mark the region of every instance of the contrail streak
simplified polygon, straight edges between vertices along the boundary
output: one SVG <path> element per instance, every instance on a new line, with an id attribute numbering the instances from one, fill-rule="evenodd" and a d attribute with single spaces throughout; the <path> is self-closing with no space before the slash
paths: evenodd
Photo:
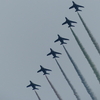
<path id="1" fill-rule="evenodd" d="M 78 94 L 69 80 L 61 67 L 56 58 L 55 60 L 61 71 L 64 77 L 68 83 L 73 92 L 77 99 L 77 100 L 81 100 Z"/>
<path id="2" fill-rule="evenodd" d="M 87 32 L 93 43 L 96 48 L 96 49 L 100 55 L 100 46 L 99 45 L 90 31 L 87 26 L 80 14 L 77 12 L 78 15 L 81 21 Z"/>
<path id="3" fill-rule="evenodd" d="M 41 99 L 36 91 L 34 90 L 38 98 L 38 100 L 42 100 Z"/>
<path id="4" fill-rule="evenodd" d="M 86 89 L 88 93 L 92 99 L 93 100 L 97 100 L 97 99 L 89 86 L 86 81 L 78 67 L 68 52 L 64 45 L 63 46 L 63 47 L 66 53 L 74 67 L 77 73 L 81 80 L 81 81 Z"/>
<path id="5" fill-rule="evenodd" d="M 96 77 L 100 84 L 100 75 L 94 64 L 88 54 L 83 46 L 78 38 L 75 34 L 73 30 L 72 29 L 71 27 L 70 29 L 74 36 L 78 44 L 84 55 L 91 67 L 96 76 Z"/>
<path id="6" fill-rule="evenodd" d="M 53 85 L 50 81 L 46 75 L 45 76 L 51 87 L 55 93 L 59 100 L 63 100 L 62 99 L 56 90 Z"/>

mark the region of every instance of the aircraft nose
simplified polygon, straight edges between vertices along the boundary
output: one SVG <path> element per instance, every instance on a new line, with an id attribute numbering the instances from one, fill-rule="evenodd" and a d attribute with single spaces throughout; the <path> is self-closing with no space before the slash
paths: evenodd
<path id="1" fill-rule="evenodd" d="M 69 18 L 65 17 L 66 20 Z"/>
<path id="2" fill-rule="evenodd" d="M 42 65 L 39 66 L 42 67 Z"/>
<path id="3" fill-rule="evenodd" d="M 31 84 L 31 79 L 30 82 Z"/>

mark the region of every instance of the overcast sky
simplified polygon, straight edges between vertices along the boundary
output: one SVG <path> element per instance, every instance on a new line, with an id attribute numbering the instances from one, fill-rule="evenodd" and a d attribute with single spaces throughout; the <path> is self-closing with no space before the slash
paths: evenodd
<path id="1" fill-rule="evenodd" d="M 57 38 L 57 33 L 63 37 L 70 39 L 65 46 L 72 57 L 81 71 L 89 85 L 95 94 L 98 99 L 100 99 L 100 85 L 93 72 L 91 68 L 80 49 L 67 25 L 62 26 L 62 24 L 65 20 L 65 17 L 67 17 L 71 20 L 76 21 L 77 23 L 73 29 L 81 41 L 86 50 L 95 64 L 100 73 L 100 56 L 96 50 L 90 39 L 81 22 L 77 14 L 74 9 L 69 10 L 68 8 L 72 5 L 72 0 L 1 0 L 0 3 L 0 69 L 1 67 L 0 74 L 0 99 L 3 100 L 38 100 L 34 92 L 30 86 L 30 88 L 26 88 L 30 80 L 35 83 L 42 86 L 37 91 L 42 100 L 58 100 L 58 99 L 51 88 L 46 79 L 42 74 L 36 72 L 41 68 L 38 66 L 42 65 L 43 67 L 51 69 L 52 71 L 48 77 L 62 98 L 64 100 L 76 100 L 75 96 L 74 96 L 72 91 L 62 75 L 54 59 L 50 56 L 46 56 L 50 51 L 50 47 L 54 50 L 62 53 L 57 60 L 61 64 L 62 68 L 80 96 L 81 100 L 91 100 L 90 96 L 89 96 L 79 78 L 71 63 L 63 49 L 60 43 L 53 43 Z M 89 28 L 99 44 L 100 44 L 100 24 L 99 26 L 100 14 L 99 12 L 100 8 L 100 0 L 73 0 L 78 4 L 82 5 L 85 7 L 80 13 Z"/>

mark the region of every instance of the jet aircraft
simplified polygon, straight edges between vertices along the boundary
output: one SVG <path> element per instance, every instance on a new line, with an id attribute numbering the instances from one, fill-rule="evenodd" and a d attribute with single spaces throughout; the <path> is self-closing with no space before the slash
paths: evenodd
<path id="1" fill-rule="evenodd" d="M 58 52 L 56 52 L 50 48 L 51 52 L 47 54 L 47 56 L 52 55 L 53 55 L 53 58 L 59 58 L 59 57 L 55 55 L 57 54 L 62 54 Z"/>
<path id="2" fill-rule="evenodd" d="M 45 68 L 40 65 L 41 69 L 36 72 L 38 73 L 42 71 L 43 73 L 43 75 L 48 74 L 50 74 L 46 72 L 49 71 L 53 71 L 49 69 L 47 69 Z"/>
<path id="3" fill-rule="evenodd" d="M 79 11 L 83 11 L 79 9 L 79 7 L 84 8 L 84 6 L 78 5 L 73 1 L 72 0 L 73 5 L 70 7 L 68 8 L 70 9 L 75 8 L 75 12 Z"/>
<path id="4" fill-rule="evenodd" d="M 66 16 L 65 18 L 67 20 L 63 23 L 61 24 L 63 25 L 68 24 L 69 26 L 67 27 L 75 27 L 75 26 L 71 24 L 73 23 L 77 23 L 77 22 L 69 20 Z"/>
<path id="5" fill-rule="evenodd" d="M 39 85 L 35 84 L 31 81 L 30 80 L 30 85 L 26 86 L 29 87 L 31 86 L 33 89 L 32 90 L 38 89 L 37 90 L 39 89 L 35 87 L 37 86 L 42 87 Z"/>
<path id="6" fill-rule="evenodd" d="M 66 44 L 68 43 L 64 42 L 64 40 L 70 40 L 66 38 L 61 37 L 58 33 L 58 39 L 53 42 L 57 42 L 60 41 L 62 43 L 59 45 Z"/>

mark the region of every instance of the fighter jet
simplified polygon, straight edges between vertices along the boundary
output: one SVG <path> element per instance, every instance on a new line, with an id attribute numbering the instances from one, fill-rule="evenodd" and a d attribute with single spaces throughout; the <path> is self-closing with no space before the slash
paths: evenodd
<path id="1" fill-rule="evenodd" d="M 42 87 L 39 85 L 35 84 L 31 81 L 30 80 L 30 85 L 26 86 L 29 87 L 31 86 L 33 89 L 32 90 L 38 89 L 37 90 L 39 89 L 35 87 L 37 86 Z"/>
<path id="2" fill-rule="evenodd" d="M 79 9 L 79 7 L 84 8 L 84 6 L 78 5 L 73 1 L 72 0 L 73 5 L 70 7 L 68 8 L 70 9 L 75 8 L 76 11 L 75 12 L 79 11 L 83 11 Z"/>
<path id="3" fill-rule="evenodd" d="M 59 45 L 66 44 L 68 43 L 64 42 L 64 40 L 70 40 L 66 38 L 61 37 L 58 33 L 58 39 L 53 42 L 57 42 L 60 41 L 62 43 Z"/>
<path id="4" fill-rule="evenodd" d="M 50 48 L 51 52 L 46 55 L 48 56 L 52 54 L 53 56 L 53 58 L 59 58 L 59 57 L 55 55 L 57 54 L 62 54 L 58 52 L 56 52 Z"/>
<path id="5" fill-rule="evenodd" d="M 40 65 L 41 69 L 36 72 L 38 73 L 42 71 L 43 73 L 43 75 L 48 74 L 50 74 L 46 72 L 49 71 L 53 71 L 49 69 L 47 69 L 45 68 Z"/>
<path id="6" fill-rule="evenodd" d="M 62 25 L 66 24 L 70 25 L 67 27 L 76 27 L 70 23 L 77 23 L 77 22 L 69 20 L 66 16 L 65 18 L 67 20 L 63 23 L 62 24 Z"/>

